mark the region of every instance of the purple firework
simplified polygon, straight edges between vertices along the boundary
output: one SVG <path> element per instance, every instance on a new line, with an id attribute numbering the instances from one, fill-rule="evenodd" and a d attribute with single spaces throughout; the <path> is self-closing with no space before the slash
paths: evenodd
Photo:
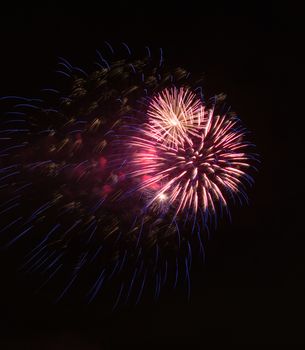
<path id="1" fill-rule="evenodd" d="M 181 281 L 187 281 L 189 291 L 192 254 L 197 249 L 203 254 L 203 238 L 208 227 L 208 218 L 216 216 L 217 208 L 228 210 L 229 198 L 246 199 L 246 185 L 253 182 L 248 170 L 257 157 L 247 150 L 251 145 L 245 139 L 245 131 L 237 118 L 218 112 L 218 101 L 210 106 L 204 103 L 201 95 L 194 92 L 201 91 L 200 82 L 191 80 L 187 71 L 181 68 L 168 69 L 164 66 L 163 55 L 154 60 L 149 49 L 143 59 L 133 58 L 129 48 L 123 44 L 129 55 L 110 61 L 100 54 L 96 69 L 90 75 L 62 58 L 60 73 L 67 77 L 70 85 L 66 90 L 44 89 L 45 98 L 34 99 L 11 96 L 2 98 L 3 104 L 9 103 L 10 110 L 2 115 L 0 123 L 0 151 L 1 239 L 6 247 L 12 247 L 22 242 L 29 249 L 22 264 L 22 271 L 42 276 L 42 287 L 48 286 L 56 279 L 67 282 L 60 286 L 56 300 L 60 300 L 74 288 L 91 303 L 102 289 L 113 301 L 114 306 L 127 300 L 139 301 L 144 291 L 153 289 L 156 298 L 165 284 L 175 286 Z M 190 217 L 194 223 L 191 230 L 184 224 Z"/>

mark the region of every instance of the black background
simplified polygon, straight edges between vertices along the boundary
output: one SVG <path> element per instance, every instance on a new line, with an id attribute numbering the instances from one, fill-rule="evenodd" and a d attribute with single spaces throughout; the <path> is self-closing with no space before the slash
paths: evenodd
<path id="1" fill-rule="evenodd" d="M 32 296 L 29 288 L 16 277 L 14 268 L 8 264 L 7 252 L 1 256 L 0 281 L 0 349 L 65 349 L 174 348 L 181 344 L 188 349 L 222 348 L 231 344 L 295 344 L 304 344 L 303 298 L 304 258 L 304 236 L 298 222 L 304 207 L 302 200 L 303 186 L 302 158 L 298 154 L 302 144 L 295 131 L 301 128 L 302 102 L 296 95 L 300 88 L 292 82 L 301 65 L 295 47 L 299 20 L 295 10 L 264 5 L 244 4 L 208 5 L 204 1 L 201 6 L 189 1 L 163 4 L 152 2 L 133 4 L 117 1 L 112 4 L 101 2 L 99 6 L 89 4 L 65 6 L 55 2 L 36 6 L 13 4 L 1 11 L 0 20 L 1 46 L 1 95 L 38 96 L 40 88 L 52 86 L 56 76 L 55 72 L 58 56 L 66 57 L 74 64 L 89 70 L 95 58 L 95 49 L 103 49 L 105 39 L 117 47 L 124 41 L 138 53 L 147 45 L 157 52 L 162 46 L 166 63 L 185 67 L 195 74 L 205 73 L 206 95 L 222 92 L 227 94 L 229 103 L 252 132 L 262 161 L 254 190 L 250 190 L 250 206 L 233 209 L 233 224 L 225 223 L 213 234 L 206 248 L 206 262 L 204 266 L 195 265 L 192 272 L 192 294 L 190 302 L 186 301 L 184 289 L 168 292 L 157 302 L 147 302 L 135 307 L 124 307 L 112 314 L 106 313 L 98 303 L 90 307 L 83 304 L 64 303 L 54 306 L 41 297 Z"/>

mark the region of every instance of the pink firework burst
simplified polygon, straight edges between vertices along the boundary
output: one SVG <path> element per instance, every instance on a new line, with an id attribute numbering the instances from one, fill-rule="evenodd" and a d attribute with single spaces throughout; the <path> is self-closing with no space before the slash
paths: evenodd
<path id="1" fill-rule="evenodd" d="M 131 169 L 130 174 L 141 179 L 135 189 L 143 193 L 150 191 L 147 207 L 155 207 L 158 203 L 162 204 L 166 202 L 166 208 L 173 208 L 175 217 L 182 212 L 191 213 L 195 216 L 199 211 L 205 219 L 211 215 L 216 214 L 217 208 L 228 212 L 228 198 L 243 200 L 247 200 L 246 185 L 251 185 L 253 181 L 251 176 L 247 172 L 255 156 L 246 150 L 251 144 L 244 139 L 246 131 L 240 124 L 238 119 L 227 114 L 221 115 L 217 114 L 214 108 L 208 108 L 191 90 L 184 88 L 172 88 L 165 90 L 151 99 L 147 110 L 148 122 L 140 128 L 138 133 L 129 139 L 129 144 L 133 149 L 130 161 Z"/>

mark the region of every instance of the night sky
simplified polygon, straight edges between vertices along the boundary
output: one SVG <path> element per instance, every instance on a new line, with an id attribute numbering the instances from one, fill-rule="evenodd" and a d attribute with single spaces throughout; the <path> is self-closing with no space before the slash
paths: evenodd
<path id="1" fill-rule="evenodd" d="M 304 192 L 302 166 L 296 150 L 302 147 L 295 133 L 300 126 L 301 113 L 293 114 L 292 107 L 296 103 L 287 93 L 294 95 L 292 77 L 300 66 L 294 47 L 296 40 L 293 13 L 281 8 L 281 17 L 271 6 L 237 5 L 196 6 L 191 1 L 164 7 L 153 2 L 133 5 L 118 0 L 112 5 L 64 7 L 58 3 L 36 7 L 11 5 L 0 13 L 0 28 L 1 36 L 0 95 L 39 96 L 39 90 L 44 87 L 59 86 L 55 71 L 59 56 L 65 57 L 76 65 L 90 71 L 96 58 L 95 50 L 102 48 L 105 40 L 115 45 L 125 42 L 137 53 L 147 45 L 158 51 L 162 46 L 166 63 L 170 66 L 182 65 L 195 75 L 203 73 L 207 96 L 222 92 L 227 95 L 227 101 L 238 114 L 249 130 L 261 156 L 260 171 L 255 177 L 255 187 L 249 191 L 250 205 L 232 208 L 232 224 L 224 220 L 206 245 L 206 264 L 195 262 L 192 271 L 191 301 L 187 302 L 185 288 L 165 291 L 157 302 L 148 300 L 136 307 L 126 306 L 113 313 L 106 312 L 98 302 L 89 306 L 84 303 L 69 301 L 54 306 L 45 295 L 33 295 L 31 287 L 17 274 L 8 251 L 1 251 L 0 272 L 1 279 L 0 296 L 0 349 L 140 349 L 170 349 L 182 344 L 187 349 L 208 349 L 240 344 L 256 345 L 263 344 L 304 344 L 304 322 L 301 318 L 304 294 L 304 236 L 297 220 L 302 214 L 304 205 L 301 198 Z"/>

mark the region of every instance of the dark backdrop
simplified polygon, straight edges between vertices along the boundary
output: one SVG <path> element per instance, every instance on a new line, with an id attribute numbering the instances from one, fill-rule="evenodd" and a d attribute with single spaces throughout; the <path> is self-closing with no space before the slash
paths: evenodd
<path id="1" fill-rule="evenodd" d="M 252 131 L 262 162 L 254 190 L 250 190 L 250 206 L 233 210 L 233 224 L 225 223 L 213 234 L 207 246 L 205 266 L 195 265 L 192 272 L 192 294 L 190 302 L 186 301 L 184 289 L 166 293 L 157 303 L 147 302 L 135 307 L 123 308 L 112 314 L 107 313 L 97 304 L 91 306 L 69 303 L 52 306 L 41 296 L 33 296 L 27 286 L 16 277 L 14 268 L 8 265 L 6 255 L 1 256 L 0 319 L 1 349 L 85 349 L 156 348 L 172 348 L 181 344 L 187 348 L 209 349 L 232 344 L 303 344 L 303 322 L 300 317 L 303 309 L 304 245 L 301 228 L 296 224 L 303 210 L 302 160 L 296 150 L 303 148 L 296 132 L 301 126 L 301 113 L 291 112 L 298 100 L 291 97 L 298 88 L 293 85 L 291 77 L 300 65 L 293 45 L 296 41 L 294 13 L 290 10 L 247 4 L 209 5 L 205 2 L 200 6 L 190 1 L 162 4 L 151 1 L 134 4 L 117 0 L 112 4 L 63 6 L 58 2 L 36 6 L 13 4 L 1 11 L 0 20 L 1 44 L 0 95 L 14 95 L 37 96 L 40 88 L 52 86 L 55 81 L 55 70 L 58 56 L 65 57 L 78 66 L 90 69 L 95 58 L 95 49 L 103 48 L 104 39 L 118 46 L 122 40 L 138 51 L 147 45 L 156 50 L 163 47 L 165 60 L 170 64 L 182 65 L 195 74 L 205 73 L 206 95 L 222 92 L 227 94 L 228 102 Z"/>

